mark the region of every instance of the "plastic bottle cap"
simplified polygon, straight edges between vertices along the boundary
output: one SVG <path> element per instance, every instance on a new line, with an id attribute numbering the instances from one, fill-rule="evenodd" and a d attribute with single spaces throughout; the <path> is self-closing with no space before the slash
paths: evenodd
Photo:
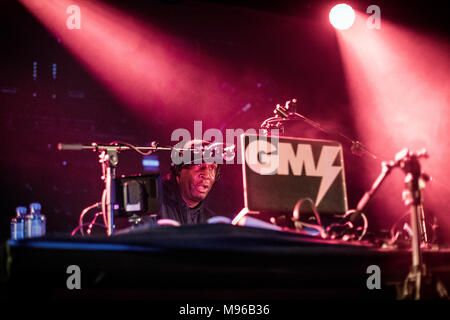
<path id="1" fill-rule="evenodd" d="M 22 206 L 18 207 L 16 207 L 16 214 L 19 215 L 26 215 L 27 213 L 27 208 Z"/>
<path id="2" fill-rule="evenodd" d="M 41 204 L 39 203 L 31 203 L 30 206 L 30 210 L 33 214 L 34 213 L 38 211 L 41 211 Z"/>

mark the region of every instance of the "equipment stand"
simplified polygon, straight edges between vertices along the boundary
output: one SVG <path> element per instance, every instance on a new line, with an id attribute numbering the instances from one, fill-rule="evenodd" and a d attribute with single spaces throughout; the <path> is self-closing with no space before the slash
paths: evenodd
<path id="1" fill-rule="evenodd" d="M 105 187 L 101 201 L 103 218 L 107 231 L 107 235 L 110 236 L 114 234 L 114 206 L 116 202 L 115 186 L 116 170 L 118 163 L 118 152 L 122 150 L 133 150 L 138 152 L 143 155 L 148 155 L 159 150 L 172 151 L 173 147 L 159 147 L 156 142 L 152 142 L 152 146 L 148 147 L 138 147 L 127 143 L 117 142 L 109 145 L 98 145 L 96 142 L 89 145 L 58 143 L 58 150 L 71 150 L 76 151 L 87 150 L 91 150 L 95 152 L 99 152 L 99 161 L 102 167 L 102 174 L 101 179 L 105 182 Z"/>
<path id="2" fill-rule="evenodd" d="M 102 211 L 105 216 L 106 220 L 107 231 L 107 235 L 110 236 L 114 233 L 114 209 L 113 205 L 116 201 L 115 192 L 115 187 L 114 183 L 116 167 L 118 163 L 118 155 L 116 149 L 107 149 L 103 150 L 99 156 L 102 167 L 102 175 L 101 179 L 105 181 L 105 189 L 106 197 L 104 204 L 102 200 Z"/>
<path id="3" fill-rule="evenodd" d="M 401 295 L 401 299 L 412 299 L 417 300 L 421 299 L 422 285 L 424 282 L 428 285 L 436 285 L 436 290 L 441 299 L 448 296 L 447 292 L 442 282 L 438 279 L 433 279 L 431 274 L 427 270 L 422 258 L 421 243 L 427 241 L 426 231 L 422 203 L 422 194 L 421 190 L 424 186 L 424 183 L 429 180 L 429 177 L 421 171 L 420 158 L 428 158 L 427 152 L 412 153 L 405 149 L 396 155 L 396 162 L 406 175 L 404 182 L 405 182 L 404 201 L 405 205 L 409 206 L 412 235 L 411 247 L 412 251 L 412 262 L 410 271 L 404 282 Z"/>

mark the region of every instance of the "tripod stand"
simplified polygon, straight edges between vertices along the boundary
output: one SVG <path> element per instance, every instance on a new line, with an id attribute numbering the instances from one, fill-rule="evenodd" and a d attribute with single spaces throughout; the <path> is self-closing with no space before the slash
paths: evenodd
<path id="1" fill-rule="evenodd" d="M 396 156 L 396 162 L 406 175 L 404 180 L 405 188 L 403 195 L 404 205 L 409 206 L 412 235 L 411 247 L 412 251 L 412 262 L 409 273 L 405 279 L 400 297 L 402 299 L 411 299 L 418 300 L 422 298 L 423 284 L 432 285 L 436 285 L 436 290 L 440 298 L 448 298 L 448 294 L 446 288 L 439 279 L 435 279 L 427 269 L 422 256 L 422 244 L 426 247 L 428 240 L 422 201 L 422 190 L 425 186 L 425 182 L 429 181 L 429 177 L 421 171 L 420 158 L 428 158 L 428 154 L 424 151 L 417 153 L 412 153 L 406 149 L 399 152 Z"/>
<path id="2" fill-rule="evenodd" d="M 365 193 L 357 205 L 357 211 L 362 211 L 367 203 L 371 198 L 394 168 L 401 168 L 405 175 L 404 183 L 405 187 L 403 194 L 403 200 L 405 205 L 409 207 L 410 222 L 412 238 L 411 243 L 412 261 L 409 273 L 404 281 L 402 289 L 399 295 L 399 299 L 413 299 L 417 300 L 421 299 L 421 294 L 423 290 L 423 283 L 429 284 L 433 280 L 435 280 L 437 293 L 442 298 L 448 295 L 444 286 L 440 280 L 433 279 L 432 275 L 427 270 L 422 255 L 422 247 L 427 247 L 429 244 L 429 239 L 426 228 L 426 223 L 423 208 L 422 190 L 430 179 L 428 175 L 422 172 L 419 159 L 429 157 L 425 150 L 417 153 L 412 153 L 408 149 L 404 149 L 396 154 L 394 161 L 386 162 L 382 162 L 382 171 L 373 184 L 370 190 Z"/>

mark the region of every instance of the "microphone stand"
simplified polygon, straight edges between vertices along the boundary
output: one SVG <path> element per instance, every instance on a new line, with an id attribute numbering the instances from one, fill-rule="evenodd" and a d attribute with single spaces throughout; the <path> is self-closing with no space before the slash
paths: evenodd
<path id="1" fill-rule="evenodd" d="M 421 189 L 425 188 L 425 182 L 429 181 L 430 177 L 421 171 L 420 158 L 428 158 L 428 153 L 424 150 L 417 153 L 412 153 L 408 149 L 404 149 L 396 154 L 395 161 L 386 162 L 382 162 L 382 171 L 375 181 L 372 185 L 370 190 L 366 192 L 358 203 L 356 211 L 361 213 L 365 206 L 394 168 L 401 168 L 406 175 L 405 177 L 404 204 L 409 207 L 410 215 L 410 221 L 412 234 L 411 245 L 412 261 L 409 273 L 403 284 L 403 290 L 399 296 L 402 300 L 412 298 L 418 301 L 421 297 L 423 279 L 430 280 L 432 275 L 427 271 L 422 255 L 422 247 L 428 246 L 428 240 L 423 209 Z M 442 298 L 447 296 L 447 292 L 442 282 L 438 278 L 436 281 L 436 289 L 440 297 Z"/>
<path id="2" fill-rule="evenodd" d="M 95 142 L 90 145 L 72 144 L 67 144 L 59 143 L 57 148 L 60 150 L 73 150 L 77 151 L 82 150 L 91 150 L 99 153 L 99 162 L 102 167 L 102 174 L 101 179 L 105 182 L 104 196 L 102 199 L 102 211 L 105 224 L 107 231 L 107 235 L 110 236 L 114 234 L 114 206 L 116 203 L 115 186 L 114 181 L 116 177 L 116 168 L 118 164 L 118 152 L 124 150 L 133 150 L 143 155 L 148 155 L 157 151 L 170 151 L 174 150 L 181 151 L 198 151 L 198 149 L 186 148 L 165 147 L 159 146 L 154 140 L 151 147 L 137 147 L 125 142 L 116 141 L 108 145 L 99 145 Z M 234 156 L 234 151 L 235 145 L 223 148 L 223 157 Z M 211 147 L 217 147 L 218 143 L 211 145 L 210 149 L 202 149 L 202 157 L 205 157 L 205 151 L 211 152 Z"/>
<path id="3" fill-rule="evenodd" d="M 441 299 L 448 297 L 447 291 L 442 282 L 438 279 L 433 279 L 431 275 L 427 270 L 422 256 L 421 245 L 425 246 L 428 239 L 426 235 L 426 231 L 423 213 L 422 194 L 421 189 L 425 188 L 425 182 L 430 180 L 429 176 L 421 171 L 420 158 L 428 158 L 428 154 L 425 150 L 418 153 L 412 153 L 408 150 L 404 149 L 395 156 L 399 167 L 406 173 L 405 179 L 404 204 L 409 207 L 410 213 L 410 220 L 412 232 L 412 239 L 411 243 L 412 255 L 412 262 L 409 273 L 404 282 L 400 299 L 413 299 L 418 300 L 421 298 L 422 284 L 426 279 L 428 286 L 432 280 L 435 280 L 436 290 Z"/>
<path id="4" fill-rule="evenodd" d="M 110 236 L 114 233 L 114 209 L 113 204 L 116 203 L 115 189 L 113 186 L 113 182 L 115 178 L 115 173 L 118 162 L 118 154 L 117 150 L 113 149 L 108 149 L 102 151 L 99 156 L 102 167 L 102 175 L 101 179 L 105 182 L 105 188 L 106 192 L 105 199 L 105 205 L 107 226 L 107 235 Z M 103 208 L 103 202 L 102 205 Z"/>
<path id="5" fill-rule="evenodd" d="M 329 134 L 333 134 L 341 137 L 347 141 L 351 144 L 351 149 L 352 153 L 356 155 L 360 155 L 364 153 L 368 155 L 372 158 L 377 160 L 379 157 L 369 151 L 361 142 L 354 140 L 339 132 L 334 131 L 323 128 L 320 124 L 296 112 L 297 101 L 294 97 L 294 99 L 287 101 L 284 106 L 277 104 L 273 112 L 275 116 L 269 118 L 263 121 L 263 122 L 260 126 L 261 128 L 266 130 L 266 135 L 268 134 L 268 130 L 275 129 L 279 129 L 283 134 L 284 130 L 284 126 L 283 123 L 290 121 L 304 121 L 309 125 L 325 133 Z"/>
<path id="6" fill-rule="evenodd" d="M 419 157 L 428 157 L 427 153 L 419 154 L 412 154 L 407 151 L 401 160 L 400 166 L 406 174 L 405 181 L 405 191 L 409 192 L 409 197 L 405 197 L 405 205 L 410 206 L 410 219 L 412 231 L 412 240 L 411 244 L 412 248 L 412 263 L 410 271 L 405 281 L 403 295 L 403 297 L 408 297 L 413 296 L 415 300 L 419 300 L 421 292 L 421 283 L 423 278 L 426 274 L 426 268 L 422 258 L 420 234 L 419 225 L 420 227 L 420 208 L 422 204 L 422 198 L 419 183 L 421 176 L 421 167 L 419 161 Z"/>
<path id="7" fill-rule="evenodd" d="M 58 150 L 91 150 L 99 153 L 99 162 L 102 168 L 102 174 L 101 178 L 105 184 L 105 200 L 102 196 L 102 211 L 106 228 L 107 228 L 107 235 L 110 236 L 114 234 L 114 205 L 116 202 L 114 179 L 116 178 L 116 168 L 118 164 L 118 152 L 124 150 L 134 150 L 142 154 L 147 155 L 159 150 L 172 151 L 172 147 L 158 147 L 154 141 L 151 147 L 138 147 L 127 144 L 118 145 L 117 143 L 113 145 L 99 145 L 95 142 L 90 145 L 72 144 L 68 144 L 58 143 Z M 144 150 L 148 153 L 143 153 Z"/>

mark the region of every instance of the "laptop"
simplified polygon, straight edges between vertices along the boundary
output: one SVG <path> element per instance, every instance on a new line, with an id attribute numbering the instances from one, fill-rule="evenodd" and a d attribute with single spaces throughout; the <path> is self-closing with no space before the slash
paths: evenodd
<path id="1" fill-rule="evenodd" d="M 336 217 L 343 216 L 348 209 L 342 146 L 339 142 L 334 141 L 306 139 L 291 137 L 275 137 L 243 133 L 241 137 L 241 161 L 242 165 L 245 209 L 251 214 L 263 213 L 282 214 L 292 213 L 297 201 L 301 199 L 308 199 L 315 204 L 317 211 L 321 214 Z M 313 212 L 310 205 L 300 209 L 306 212 Z"/>

